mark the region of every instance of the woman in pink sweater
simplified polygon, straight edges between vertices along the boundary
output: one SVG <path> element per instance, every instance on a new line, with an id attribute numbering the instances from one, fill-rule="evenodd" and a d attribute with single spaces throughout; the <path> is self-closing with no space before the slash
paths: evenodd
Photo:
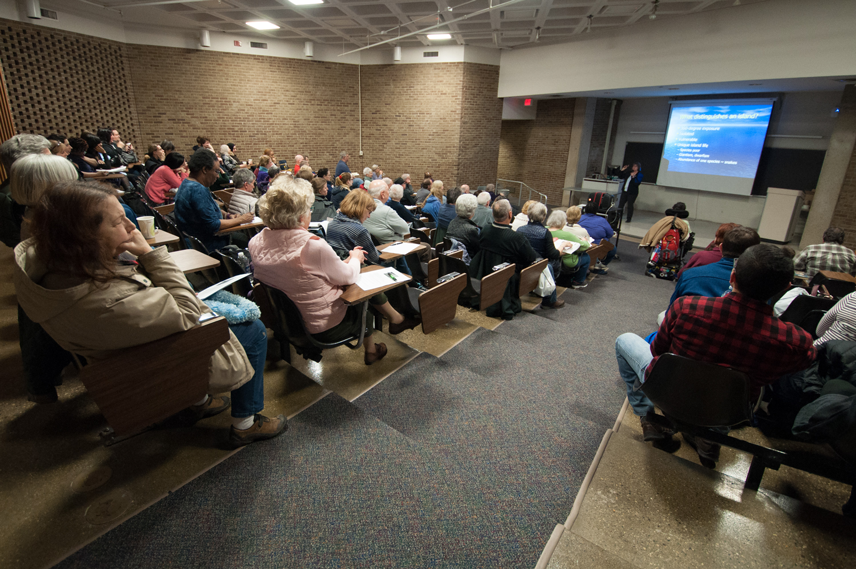
<path id="1" fill-rule="evenodd" d="M 347 259 L 342 261 L 327 242 L 308 232 L 314 195 L 304 184 L 296 184 L 288 177 L 280 177 L 258 202 L 259 214 L 267 227 L 250 241 L 249 249 L 253 259 L 255 278 L 284 292 L 300 311 L 308 332 L 321 342 L 329 343 L 360 334 L 361 312 L 359 307 L 348 306 L 339 298 L 347 286 L 356 283 L 365 254 L 360 247 L 351 250 Z M 403 316 L 392 307 L 384 294 L 377 294 L 368 301 L 390 321 L 389 332 L 395 334 L 416 327 L 418 320 Z M 364 360 L 367 366 L 383 358 L 387 352 L 386 344 L 369 341 L 373 331 L 373 318 L 368 312 L 365 325 Z"/>
<path id="2" fill-rule="evenodd" d="M 161 205 L 165 203 L 174 196 L 176 190 L 188 175 L 187 165 L 183 156 L 176 151 L 167 155 L 163 165 L 157 168 L 150 177 L 145 186 L 145 192 L 149 199 L 156 204 Z"/>

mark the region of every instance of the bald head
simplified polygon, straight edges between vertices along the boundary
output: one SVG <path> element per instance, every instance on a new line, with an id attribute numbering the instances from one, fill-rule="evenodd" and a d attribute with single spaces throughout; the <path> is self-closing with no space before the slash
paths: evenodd
<path id="1" fill-rule="evenodd" d="M 388 195 L 389 188 L 386 183 L 381 179 L 371 181 L 369 186 L 368 191 L 372 198 L 377 199 L 381 201 L 385 201 L 382 197 L 385 191 Z"/>

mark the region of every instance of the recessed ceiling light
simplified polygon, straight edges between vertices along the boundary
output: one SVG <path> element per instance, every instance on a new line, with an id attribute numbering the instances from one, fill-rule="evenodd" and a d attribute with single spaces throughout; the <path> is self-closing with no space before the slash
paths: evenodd
<path id="1" fill-rule="evenodd" d="M 427 39 L 432 40 L 445 40 L 450 39 L 452 38 L 451 34 L 445 33 L 440 33 L 436 34 L 429 34 L 427 35 Z"/>
<path id="2" fill-rule="evenodd" d="M 309 5 L 324 4 L 323 0 L 289 0 L 289 2 L 293 4 L 298 6 L 305 5 Z"/>
<path id="3" fill-rule="evenodd" d="M 260 30 L 269 30 L 280 29 L 280 26 L 274 24 L 270 22 L 264 21 L 252 21 L 250 22 L 246 22 L 247 25 L 253 28 Z"/>

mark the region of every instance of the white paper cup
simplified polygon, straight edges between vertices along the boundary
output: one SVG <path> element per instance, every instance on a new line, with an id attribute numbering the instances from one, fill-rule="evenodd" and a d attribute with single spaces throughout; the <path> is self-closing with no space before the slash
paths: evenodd
<path id="1" fill-rule="evenodd" d="M 154 216 L 138 216 L 137 219 L 140 230 L 143 236 L 147 239 L 151 239 L 155 237 Z"/>

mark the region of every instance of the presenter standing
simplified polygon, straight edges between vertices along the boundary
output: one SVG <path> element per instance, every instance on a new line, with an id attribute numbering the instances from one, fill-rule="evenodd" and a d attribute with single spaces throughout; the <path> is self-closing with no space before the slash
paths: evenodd
<path id="1" fill-rule="evenodd" d="M 641 170 L 641 163 L 637 162 L 630 167 L 625 164 L 619 173 L 619 178 L 622 182 L 619 203 L 619 208 L 626 208 L 627 215 L 625 220 L 630 223 L 633 213 L 633 206 L 638 196 L 639 186 L 643 178 Z"/>

